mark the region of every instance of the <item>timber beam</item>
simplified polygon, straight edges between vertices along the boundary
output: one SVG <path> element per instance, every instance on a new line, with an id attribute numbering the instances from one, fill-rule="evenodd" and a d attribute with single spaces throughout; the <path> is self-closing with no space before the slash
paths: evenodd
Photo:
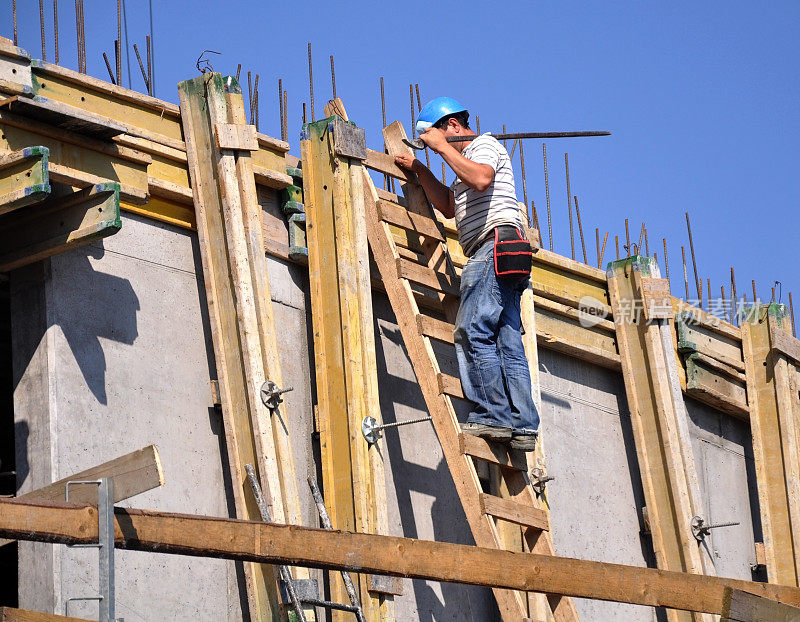
<path id="1" fill-rule="evenodd" d="M 0 607 L 0 622 L 88 622 L 83 618 L 70 617 L 36 611 L 19 609 L 8 607 Z"/>
<path id="2" fill-rule="evenodd" d="M 389 536 L 331 531 L 295 526 L 120 508 L 115 508 L 115 540 L 116 548 L 277 564 L 298 565 L 554 594 L 716 614 L 722 614 L 726 587 L 741 590 L 793 606 L 800 606 L 800 588 L 561 557 L 488 549 L 470 546 Z M 72 544 L 97 542 L 97 508 L 63 503 L 0 499 L 0 536 L 43 542 Z"/>
<path id="3" fill-rule="evenodd" d="M 766 558 L 766 565 L 769 582 L 796 586 L 800 577 L 800 440 L 796 423 L 800 414 L 798 391 L 800 384 L 800 362 L 789 353 L 793 347 L 797 350 L 797 340 L 793 338 L 784 305 L 773 303 L 754 307 L 747 321 L 742 323 L 742 336 L 756 473 Z"/>
<path id="4" fill-rule="evenodd" d="M 121 229 L 120 208 L 120 186 L 115 182 L 105 182 L 77 191 L 67 188 L 54 191 L 54 196 L 36 205 L 4 215 L 0 219 L 0 272 L 8 271 L 115 234 Z"/>

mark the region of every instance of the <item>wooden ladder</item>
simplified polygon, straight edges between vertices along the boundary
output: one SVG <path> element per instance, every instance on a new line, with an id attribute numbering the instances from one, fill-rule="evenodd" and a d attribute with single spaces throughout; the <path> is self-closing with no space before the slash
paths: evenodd
<path id="1" fill-rule="evenodd" d="M 377 190 L 365 170 L 365 196 L 368 239 L 440 443 L 477 546 L 491 548 L 510 548 L 516 539 L 517 550 L 554 555 L 546 508 L 533 489 L 528 473 L 530 459 L 524 453 L 461 432 L 453 400 L 463 396 L 459 379 L 441 371 L 436 352 L 443 344 L 453 345 L 453 323 L 458 304 L 459 280 L 447 249 L 446 240 L 419 184 L 409 175 L 404 187 L 405 199 Z M 577 612 L 571 599 L 553 595 L 536 595 L 500 589 L 493 589 L 503 620 L 578 620 Z M 406 133 L 397 121 L 383 130 L 390 156 L 409 149 L 401 142 Z M 501 494 L 488 494 L 479 477 L 479 469 L 487 470 L 484 463 L 489 463 L 495 482 L 490 489 Z"/>

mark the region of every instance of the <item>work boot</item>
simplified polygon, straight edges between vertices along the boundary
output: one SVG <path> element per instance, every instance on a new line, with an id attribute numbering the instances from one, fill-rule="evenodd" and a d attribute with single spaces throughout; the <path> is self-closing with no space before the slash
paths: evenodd
<path id="1" fill-rule="evenodd" d="M 526 452 L 533 452 L 535 449 L 538 436 L 538 433 L 532 433 L 520 434 L 513 431 L 509 444 L 512 449 L 520 450 Z"/>
<path id="2" fill-rule="evenodd" d="M 500 442 L 508 442 L 512 437 L 512 428 L 506 427 L 494 426 L 471 422 L 468 422 L 461 425 L 462 432 L 477 436 L 489 441 Z"/>

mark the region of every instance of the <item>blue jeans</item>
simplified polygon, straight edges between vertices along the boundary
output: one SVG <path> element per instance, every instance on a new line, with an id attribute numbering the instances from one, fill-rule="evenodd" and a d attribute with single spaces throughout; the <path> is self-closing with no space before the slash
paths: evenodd
<path id="1" fill-rule="evenodd" d="M 528 279 L 498 278 L 494 272 L 493 255 L 493 238 L 489 238 L 471 257 L 462 272 L 460 290 L 461 300 L 456 319 L 454 336 L 461 380 L 465 397 L 474 403 L 467 422 L 512 428 L 517 434 L 530 434 L 538 431 L 540 419 L 532 398 L 531 377 L 522 342 L 520 301 L 522 292 L 527 285 Z"/>

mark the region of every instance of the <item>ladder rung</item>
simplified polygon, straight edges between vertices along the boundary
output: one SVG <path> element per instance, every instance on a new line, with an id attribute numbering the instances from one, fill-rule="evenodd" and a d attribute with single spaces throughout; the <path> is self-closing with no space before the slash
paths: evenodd
<path id="1" fill-rule="evenodd" d="M 464 399 L 463 391 L 460 380 L 453 376 L 439 372 L 437 375 L 438 384 L 440 393 L 461 399 Z"/>
<path id="2" fill-rule="evenodd" d="M 454 344 L 453 324 L 425 315 L 420 314 L 416 316 L 418 329 L 421 334 L 446 343 Z"/>
<path id="3" fill-rule="evenodd" d="M 445 241 L 435 221 L 431 218 L 408 210 L 398 205 L 385 201 L 378 202 L 379 218 L 388 223 L 439 241 Z"/>
<path id="4" fill-rule="evenodd" d="M 459 295 L 459 286 L 457 277 L 454 278 L 403 258 L 397 258 L 397 272 L 399 278 L 404 278 L 437 291 L 457 296 Z"/>
<path id="5" fill-rule="evenodd" d="M 491 516 L 517 524 L 542 530 L 549 530 L 549 524 L 547 513 L 543 510 L 529 506 L 523 505 L 515 501 L 483 493 L 480 493 L 480 502 L 482 511 Z"/>
<path id="6" fill-rule="evenodd" d="M 506 445 L 499 443 L 491 443 L 482 438 L 469 434 L 462 434 L 459 437 L 460 449 L 461 453 L 502 466 L 516 469 L 520 471 L 526 471 L 528 466 L 524 452 L 512 449 Z"/>

